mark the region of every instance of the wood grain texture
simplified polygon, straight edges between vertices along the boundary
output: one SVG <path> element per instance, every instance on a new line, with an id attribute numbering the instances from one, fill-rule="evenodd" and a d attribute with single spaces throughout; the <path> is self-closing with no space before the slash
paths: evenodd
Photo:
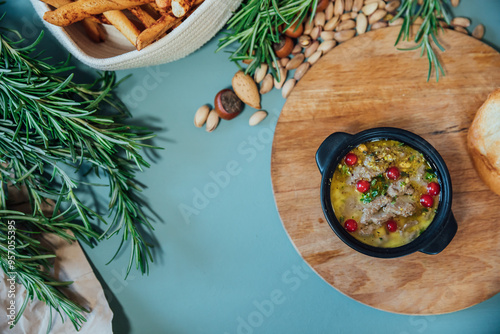
<path id="1" fill-rule="evenodd" d="M 500 86 L 500 54 L 485 44 L 461 33 L 449 31 L 439 37 L 447 51 L 439 54 L 447 75 L 438 81 L 426 82 L 427 60 L 419 57 L 419 52 L 399 52 L 393 47 L 399 28 L 393 27 L 370 32 L 338 46 L 320 60 L 297 85 L 284 106 L 276 130 L 273 146 L 271 171 L 276 202 L 284 225 L 291 239 L 302 256 L 320 276 L 341 292 L 365 304 L 387 311 L 408 314 L 438 314 L 460 310 L 485 300 L 500 292 L 500 197 L 492 193 L 480 180 L 473 167 L 466 149 L 466 135 L 476 111 L 494 89 Z M 455 238 L 443 252 L 435 256 L 416 253 L 397 259 L 377 259 L 357 253 L 338 239 L 325 220 L 320 204 L 320 190 L 321 176 L 315 164 L 315 152 L 323 140 L 330 134 L 337 131 L 352 133 L 379 126 L 390 126 L 406 129 L 424 137 L 441 153 L 450 171 L 453 187 L 453 211 L 459 226 Z"/>

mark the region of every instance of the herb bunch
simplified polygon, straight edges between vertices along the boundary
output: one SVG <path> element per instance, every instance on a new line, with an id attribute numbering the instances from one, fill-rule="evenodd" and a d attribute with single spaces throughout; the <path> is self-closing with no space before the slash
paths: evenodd
<path id="1" fill-rule="evenodd" d="M 239 43 L 239 47 L 230 55 L 230 60 L 235 62 L 247 60 L 252 62 L 246 68 L 245 73 L 253 74 L 261 63 L 267 63 L 274 74 L 278 73 L 272 67 L 273 62 L 276 68 L 280 68 L 273 47 L 274 43 L 279 43 L 280 32 L 279 27 L 284 26 L 284 31 L 296 23 L 300 24 L 310 13 L 313 18 L 317 6 L 318 0 L 248 0 L 243 2 L 240 8 L 229 21 L 227 29 L 231 32 L 224 37 L 220 39 L 218 51 L 234 43 Z"/>
<path id="2" fill-rule="evenodd" d="M 85 319 L 83 314 L 86 310 L 68 299 L 58 288 L 72 282 L 58 282 L 49 276 L 48 271 L 55 256 L 39 242 L 37 235 L 43 232 L 56 234 L 69 242 L 79 240 L 90 245 L 114 235 L 120 235 L 121 243 L 112 261 L 124 245 L 130 245 L 130 257 L 127 269 L 127 276 L 133 266 L 148 274 L 148 262 L 152 261 L 151 244 L 146 240 L 153 229 L 142 207 L 138 193 L 141 189 L 135 180 L 136 172 L 148 167 L 148 163 L 140 153 L 144 147 L 154 148 L 144 142 L 155 136 L 145 128 L 123 124 L 124 120 L 130 116 L 125 106 L 112 92 L 118 84 L 114 73 L 104 72 L 91 84 L 78 84 L 73 81 L 73 74 L 66 76 L 59 75 L 72 69 L 67 61 L 51 65 L 36 52 L 36 47 L 43 36 L 43 32 L 34 43 L 27 45 L 19 33 L 11 30 L 4 29 L 0 34 L 0 264 L 5 273 L 15 272 L 17 282 L 23 284 L 27 291 L 26 299 L 16 318 L 17 323 L 28 301 L 36 297 L 61 314 L 66 314 L 77 330 Z M 82 182 L 77 175 L 90 174 L 104 178 L 109 189 L 109 199 L 107 216 L 101 214 L 81 199 L 86 190 L 103 185 Z M 10 211 L 8 196 L 8 187 L 24 189 L 29 199 L 30 212 Z M 17 259 L 14 264 L 8 262 L 7 231 L 6 221 L 10 219 L 16 219 L 16 246 L 14 252 Z M 97 226 L 99 221 L 109 226 L 103 233 Z M 52 205 L 48 213 L 46 205 Z"/>

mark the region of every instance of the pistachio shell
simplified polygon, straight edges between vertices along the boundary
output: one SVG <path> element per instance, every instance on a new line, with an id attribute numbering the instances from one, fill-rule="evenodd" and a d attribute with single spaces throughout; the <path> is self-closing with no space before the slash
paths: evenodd
<path id="1" fill-rule="evenodd" d="M 220 118 L 215 110 L 211 110 L 208 116 L 206 123 L 206 130 L 207 132 L 211 132 L 214 130 L 215 130 L 219 123 Z"/>
<path id="2" fill-rule="evenodd" d="M 194 125 L 197 127 L 202 127 L 205 123 L 208 117 L 210 110 L 210 108 L 206 105 L 204 105 L 200 107 L 195 114 L 194 121 Z"/>

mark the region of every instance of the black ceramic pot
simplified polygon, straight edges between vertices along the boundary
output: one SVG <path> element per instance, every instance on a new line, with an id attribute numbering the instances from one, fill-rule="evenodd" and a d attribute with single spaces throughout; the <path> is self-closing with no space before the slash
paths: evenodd
<path id="1" fill-rule="evenodd" d="M 433 146 L 419 136 L 408 131 L 396 128 L 383 127 L 370 129 L 353 135 L 341 132 L 333 133 L 320 146 L 316 154 L 317 165 L 322 175 L 321 192 L 321 200 L 324 214 L 330 226 L 339 238 L 349 246 L 357 251 L 370 256 L 382 258 L 392 258 L 407 255 L 418 251 L 428 254 L 438 254 L 450 243 L 457 231 L 457 224 L 451 210 L 452 198 L 452 187 L 449 172 L 442 158 Z M 331 202 L 330 191 L 331 181 L 334 171 L 345 155 L 361 143 L 381 139 L 390 139 L 402 142 L 422 153 L 435 171 L 441 187 L 440 200 L 434 220 L 422 234 L 410 243 L 397 248 L 381 248 L 368 245 L 357 240 L 346 231 L 336 217 Z"/>

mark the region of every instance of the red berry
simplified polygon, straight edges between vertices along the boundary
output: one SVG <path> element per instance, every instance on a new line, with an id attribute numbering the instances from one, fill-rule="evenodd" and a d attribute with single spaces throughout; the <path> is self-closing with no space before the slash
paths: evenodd
<path id="1" fill-rule="evenodd" d="M 439 184 L 435 182 L 432 182 L 428 184 L 427 187 L 428 194 L 432 196 L 437 196 L 440 192 L 440 188 Z"/>
<path id="2" fill-rule="evenodd" d="M 391 220 L 386 222 L 386 226 L 389 232 L 394 232 L 396 231 L 398 227 L 397 223 L 393 220 Z"/>
<path id="3" fill-rule="evenodd" d="M 427 208 L 432 207 L 434 202 L 433 197 L 427 194 L 425 194 L 421 196 L 420 201 L 421 205 Z"/>
<path id="4" fill-rule="evenodd" d="M 386 174 L 387 178 L 391 180 L 396 180 L 400 177 L 400 173 L 398 168 L 396 167 L 391 167 L 387 170 Z"/>
<path id="5" fill-rule="evenodd" d="M 352 153 L 348 153 L 345 157 L 345 162 L 348 166 L 352 166 L 356 163 L 358 159 L 356 155 Z"/>
<path id="6" fill-rule="evenodd" d="M 363 193 L 367 192 L 370 188 L 370 182 L 369 182 L 365 180 L 361 180 L 356 183 L 356 188 L 359 192 Z"/>
<path id="7" fill-rule="evenodd" d="M 349 232 L 353 232 L 357 230 L 357 223 L 354 219 L 350 219 L 346 221 L 344 225 L 345 229 Z"/>

